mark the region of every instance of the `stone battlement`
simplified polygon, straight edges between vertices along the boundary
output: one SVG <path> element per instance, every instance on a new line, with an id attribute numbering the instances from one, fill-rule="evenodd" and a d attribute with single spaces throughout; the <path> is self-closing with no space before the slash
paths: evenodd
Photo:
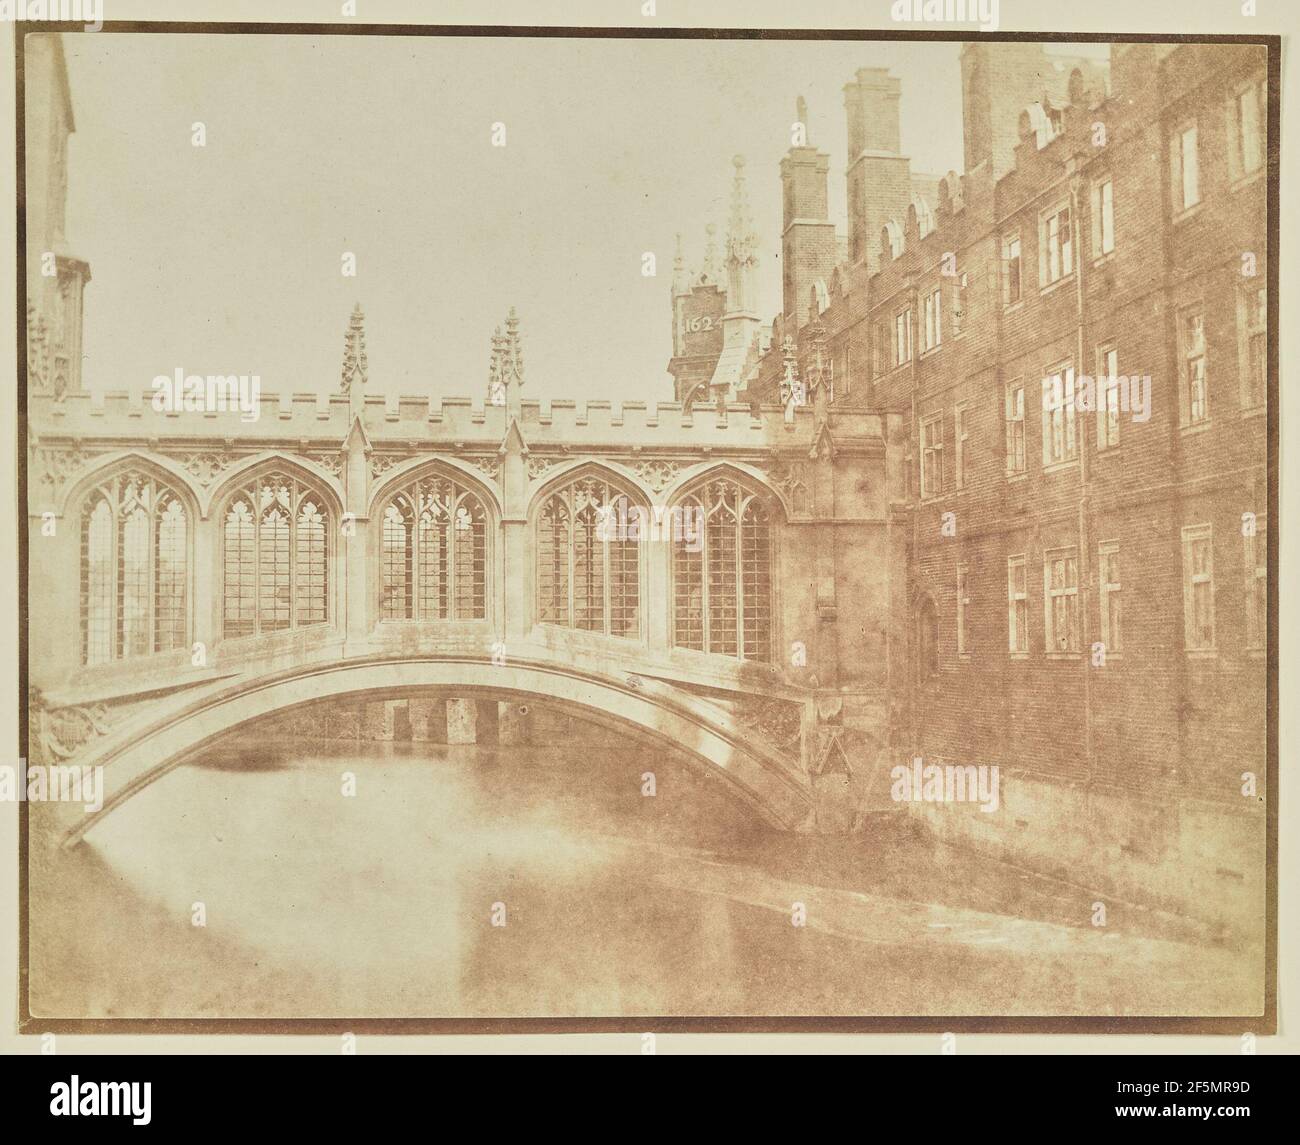
<path id="1" fill-rule="evenodd" d="M 32 395 L 29 404 L 31 424 L 38 437 L 166 438 L 333 441 L 342 444 L 357 415 L 371 442 L 450 441 L 497 445 L 505 435 L 512 418 L 508 407 L 473 398 L 367 395 L 359 401 L 342 394 L 262 393 L 256 421 L 237 409 L 210 411 L 160 411 L 153 408 L 150 394 L 138 389 L 129 391 L 85 391 L 70 393 L 58 400 L 46 395 Z M 772 446 L 811 441 L 817 419 L 812 406 L 797 407 L 788 421 L 782 406 L 741 404 L 684 406 L 679 402 L 521 400 L 516 419 L 528 445 L 560 444 L 578 449 L 597 443 L 667 446 L 693 452 L 702 448 Z M 835 410 L 832 416 L 836 431 L 854 438 L 884 438 L 888 415 L 860 410 Z"/>

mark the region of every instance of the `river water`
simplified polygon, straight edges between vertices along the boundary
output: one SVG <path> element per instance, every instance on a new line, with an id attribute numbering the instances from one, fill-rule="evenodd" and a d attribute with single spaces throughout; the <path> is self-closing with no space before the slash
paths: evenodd
<path id="1" fill-rule="evenodd" d="M 561 748 L 259 741 L 231 739 L 146 789 L 95 828 L 81 847 L 59 852 L 32 842 L 31 1010 L 49 1017 L 372 1017 L 897 1014 L 1241 1013 L 1251 1000 L 1251 954 L 1117 924 L 1102 934 L 1080 923 L 1085 892 L 938 846 L 889 820 L 864 837 L 807 837 L 770 832 L 709 778 L 641 746 Z M 655 794 L 645 795 L 645 772 L 654 772 Z"/>

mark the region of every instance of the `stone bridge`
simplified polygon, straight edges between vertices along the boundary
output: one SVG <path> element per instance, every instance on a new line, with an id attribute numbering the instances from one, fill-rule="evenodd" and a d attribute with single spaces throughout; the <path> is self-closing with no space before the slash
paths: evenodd
<path id="1" fill-rule="evenodd" d="M 770 824 L 789 829 L 843 829 L 863 808 L 862 790 L 891 741 L 892 696 L 907 673 L 906 557 L 912 523 L 905 507 L 905 416 L 831 408 L 815 384 L 805 404 L 767 407 L 523 400 L 517 321 L 494 344 L 490 383 L 482 400 L 369 394 L 360 308 L 349 325 L 342 376 L 329 392 L 260 394 L 252 411 L 197 378 L 180 404 L 135 390 L 72 390 L 52 385 L 36 360 L 29 371 L 28 558 L 30 601 L 30 761 L 104 765 L 108 798 L 101 812 L 67 825 L 70 841 L 155 779 L 225 733 L 311 701 L 432 695 L 520 703 L 529 698 L 668 746 L 721 777 Z"/>

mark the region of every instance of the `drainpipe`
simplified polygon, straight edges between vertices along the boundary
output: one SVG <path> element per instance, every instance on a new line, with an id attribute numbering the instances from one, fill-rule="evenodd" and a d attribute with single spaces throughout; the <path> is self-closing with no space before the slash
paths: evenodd
<path id="1" fill-rule="evenodd" d="M 1076 426 L 1076 439 L 1079 452 L 1078 549 L 1078 567 L 1080 602 L 1080 632 L 1086 632 L 1091 609 L 1092 587 L 1089 556 L 1090 552 L 1089 517 L 1090 498 L 1089 479 L 1088 426 L 1091 418 L 1087 414 Z M 1075 250 L 1076 302 L 1076 393 L 1079 378 L 1091 370 L 1085 360 L 1087 315 L 1085 285 L 1085 256 L 1082 237 L 1080 201 L 1083 184 L 1081 157 L 1074 155 L 1067 162 Z M 1094 780 L 1092 677 L 1091 651 L 1085 646 L 1082 662 L 1084 703 L 1086 775 L 1089 790 Z M 1097 395 L 1094 377 L 1094 400 Z"/>
<path id="2" fill-rule="evenodd" d="M 911 413 L 910 435 L 912 450 L 912 458 L 908 473 L 908 481 L 911 488 L 912 547 L 910 563 L 919 582 L 919 519 L 921 507 L 920 469 L 921 463 L 921 446 L 919 429 L 917 396 L 919 355 L 916 351 L 914 338 L 909 331 L 909 389 Z M 909 593 L 907 612 L 909 657 L 908 670 L 911 677 L 908 682 L 908 694 L 914 697 L 909 712 L 911 755 L 918 754 L 919 742 L 916 695 L 920 678 L 920 672 L 917 624 L 912 608 L 913 600 Z M 917 280 L 913 274 L 909 280 L 906 290 L 907 303 L 912 317 L 912 330 L 917 327 Z"/>

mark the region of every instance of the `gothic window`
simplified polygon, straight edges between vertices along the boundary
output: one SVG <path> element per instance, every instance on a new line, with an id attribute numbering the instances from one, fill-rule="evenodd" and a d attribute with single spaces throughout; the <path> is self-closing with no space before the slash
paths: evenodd
<path id="1" fill-rule="evenodd" d="M 448 477 L 437 475 L 422 478 L 396 492 L 388 501 L 381 515 L 380 615 L 382 620 L 477 620 L 486 618 L 487 542 L 487 515 L 480 498 Z"/>
<path id="2" fill-rule="evenodd" d="M 1099 544 L 1099 610 L 1101 626 L 1101 638 L 1107 653 L 1120 653 L 1122 649 L 1122 581 L 1120 569 L 1120 550 L 1118 542 L 1110 541 Z"/>
<path id="3" fill-rule="evenodd" d="M 918 674 L 922 682 L 938 675 L 939 669 L 938 636 L 938 618 L 935 603 L 927 596 L 922 600 L 918 612 Z"/>
<path id="4" fill-rule="evenodd" d="M 771 514 L 764 500 L 728 478 L 712 480 L 681 500 L 672 510 L 674 642 L 677 646 L 767 663 L 772 657 L 772 567 L 773 559 Z"/>
<path id="5" fill-rule="evenodd" d="M 326 623 L 329 617 L 328 511 L 322 494 L 287 473 L 273 472 L 261 475 L 232 498 L 223 517 L 223 634 L 229 638 Z"/>
<path id="6" fill-rule="evenodd" d="M 168 651 L 186 645 L 188 625 L 188 519 L 184 504 L 172 489 L 144 471 L 121 472 L 100 485 L 86 498 L 81 519 L 80 579 L 82 659 L 87 666 Z"/>
<path id="7" fill-rule="evenodd" d="M 1262 77 L 1234 90 L 1228 109 L 1229 174 L 1234 181 L 1262 169 L 1265 159 L 1265 144 L 1267 116 L 1267 98 L 1265 84 Z"/>
<path id="8" fill-rule="evenodd" d="M 639 506 L 624 492 L 600 476 L 587 473 L 545 497 L 537 522 L 537 559 L 536 572 L 538 615 L 541 622 L 626 637 L 640 635 L 639 551 L 642 527 L 648 525 Z"/>
<path id="9" fill-rule="evenodd" d="M 1182 527 L 1185 649 L 1189 651 L 1212 651 L 1215 647 L 1215 590 L 1213 574 L 1212 528 L 1208 523 Z"/>
<path id="10" fill-rule="evenodd" d="M 1077 458 L 1077 444 L 1075 414 L 1076 404 L 1075 373 L 1072 364 L 1065 363 L 1049 369 L 1042 381 L 1042 434 L 1044 467 Z"/>
<path id="11" fill-rule="evenodd" d="M 1098 259 L 1114 251 L 1114 198 L 1113 177 L 1107 176 L 1094 184 L 1092 188 L 1092 235 L 1094 259 Z"/>
<path id="12" fill-rule="evenodd" d="M 1268 566 L 1266 533 L 1267 529 L 1266 516 L 1262 513 L 1256 518 L 1255 529 L 1244 536 L 1245 547 L 1246 603 L 1246 648 L 1262 649 L 1266 647 L 1268 632 L 1267 576 Z"/>
<path id="13" fill-rule="evenodd" d="M 1077 554 L 1074 547 L 1045 551 L 1044 560 L 1045 647 L 1046 652 L 1077 652 L 1080 646 L 1080 616 Z"/>
<path id="14" fill-rule="evenodd" d="M 1061 202 L 1041 214 L 1039 229 L 1039 284 L 1043 289 L 1061 280 L 1073 272 L 1073 244 L 1070 206 L 1068 202 Z"/>
<path id="15" fill-rule="evenodd" d="M 1183 124 L 1177 129 L 1170 143 L 1171 173 L 1174 213 L 1189 210 L 1200 202 L 1198 134 L 1198 124 L 1194 120 Z"/>
<path id="16" fill-rule="evenodd" d="M 1024 554 L 1008 556 L 1008 623 L 1009 651 L 1013 654 L 1028 654 L 1028 603 L 1026 558 Z"/>
<path id="17" fill-rule="evenodd" d="M 1182 382 L 1180 396 L 1180 418 L 1183 425 L 1196 424 L 1208 420 L 1208 398 L 1204 312 L 1200 308 L 1185 310 L 1180 314 L 1178 331 L 1180 352 L 1182 359 Z"/>
<path id="18" fill-rule="evenodd" d="M 1259 275 L 1242 286 L 1238 296 L 1238 306 L 1240 337 L 1240 355 L 1241 405 L 1243 410 L 1263 408 L 1267 392 L 1267 286 L 1259 284 Z"/>
<path id="19" fill-rule="evenodd" d="M 960 656 L 969 656 L 971 649 L 969 617 L 971 600 L 970 595 L 970 578 L 969 567 L 963 564 L 957 567 L 957 616 L 956 635 L 957 651 Z"/>
<path id="20" fill-rule="evenodd" d="M 1002 282 L 1004 306 L 1011 306 L 1021 301 L 1023 295 L 1021 238 L 1018 232 L 1002 238 L 1002 263 L 1003 275 Z"/>

